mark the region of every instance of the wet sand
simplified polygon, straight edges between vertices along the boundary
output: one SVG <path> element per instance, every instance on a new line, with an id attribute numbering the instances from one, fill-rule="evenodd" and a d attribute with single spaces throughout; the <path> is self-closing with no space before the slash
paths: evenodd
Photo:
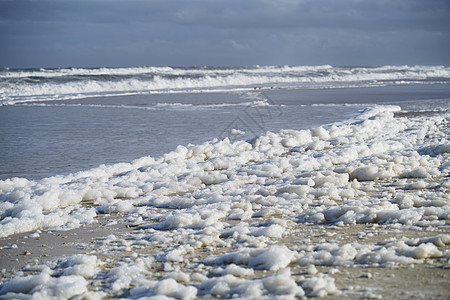
<path id="1" fill-rule="evenodd" d="M 98 218 L 98 223 L 88 225 L 74 230 L 41 232 L 38 238 L 29 237 L 29 234 L 14 235 L 0 240 L 0 261 L 2 277 L 13 278 L 17 272 L 26 275 L 34 273 L 32 266 L 47 263 L 57 258 L 79 254 L 95 255 L 103 263 L 100 267 L 102 272 L 108 271 L 124 262 L 134 259 L 136 252 L 139 257 L 154 255 L 164 250 L 156 245 L 135 247 L 130 252 L 116 247 L 106 251 L 99 247 L 108 235 L 114 234 L 118 240 L 127 240 L 146 231 L 144 228 L 132 226 L 119 216 L 103 215 Z M 326 274 L 335 279 L 336 286 L 342 293 L 338 295 L 328 295 L 327 299 L 447 299 L 450 295 L 450 263 L 444 258 L 427 259 L 422 264 L 400 265 L 388 267 L 374 267 L 362 265 L 347 266 L 316 266 L 318 272 Z M 448 226 L 436 228 L 419 228 L 411 227 L 397 228 L 391 225 L 363 224 L 340 226 L 298 224 L 290 223 L 291 234 L 275 241 L 280 245 L 285 245 L 289 248 L 304 245 L 306 240 L 311 245 L 327 242 L 334 242 L 340 244 L 355 243 L 381 243 L 387 240 L 407 238 L 420 238 L 450 233 Z M 237 244 L 232 247 L 213 247 L 201 248 L 189 255 L 192 261 L 177 264 L 181 272 L 192 273 L 192 262 L 213 255 L 218 255 L 235 251 Z M 297 282 L 309 276 L 307 267 L 295 264 L 290 265 L 292 276 Z M 151 280 L 156 280 L 165 276 L 164 265 L 155 264 Z M 90 290 L 108 289 L 100 283 L 101 278 L 94 278 L 90 283 Z M 269 271 L 255 271 L 255 278 L 263 278 L 275 272 Z M 447 254 L 450 250 L 450 245 L 438 248 Z M 214 298 L 210 294 L 201 298 Z"/>

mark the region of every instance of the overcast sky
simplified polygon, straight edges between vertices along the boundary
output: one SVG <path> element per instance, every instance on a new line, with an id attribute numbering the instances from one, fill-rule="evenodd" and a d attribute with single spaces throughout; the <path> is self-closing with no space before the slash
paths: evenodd
<path id="1" fill-rule="evenodd" d="M 54 67 L 145 66 L 242 65 L 316 65 L 320 64 L 343 65 L 378 65 L 395 64 L 450 65 L 450 1 L 444 0 L 222 0 L 0 0 L 0 67 Z"/>

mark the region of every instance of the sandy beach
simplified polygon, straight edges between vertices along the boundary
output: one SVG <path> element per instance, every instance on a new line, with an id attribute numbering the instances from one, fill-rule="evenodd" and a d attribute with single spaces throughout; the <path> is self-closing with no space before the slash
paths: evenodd
<path id="1" fill-rule="evenodd" d="M 106 251 L 98 250 L 108 235 L 115 235 L 118 241 L 123 241 L 140 232 L 139 228 L 123 223 L 108 225 L 112 219 L 123 222 L 119 217 L 101 216 L 96 224 L 88 225 L 78 229 L 66 231 L 43 232 L 38 239 L 25 235 L 15 235 L 0 241 L 2 274 L 3 279 L 14 277 L 18 274 L 27 275 L 36 273 L 34 266 L 51 262 L 57 257 L 61 258 L 76 255 L 96 255 L 98 262 L 99 273 L 106 273 L 112 269 L 139 257 L 148 257 L 164 251 L 158 244 L 149 246 L 136 246 L 126 250 L 120 249 L 120 243 Z M 326 295 L 327 299 L 447 299 L 450 293 L 448 283 L 450 279 L 450 266 L 447 258 L 428 258 L 423 263 L 382 267 L 364 266 L 316 266 L 312 272 L 309 266 L 301 266 L 294 264 L 290 266 L 292 278 L 298 282 L 318 274 L 326 274 L 335 280 L 335 285 L 339 293 L 335 295 Z M 340 244 L 349 243 L 384 243 L 389 240 L 416 239 L 450 233 L 448 226 L 419 230 L 415 228 L 392 228 L 392 226 L 362 225 L 350 225 L 345 227 L 290 224 L 292 229 L 289 235 L 275 240 L 276 245 L 286 245 L 288 249 L 307 242 L 312 246 L 327 241 L 331 242 L 336 241 Z M 209 247 L 196 249 L 187 257 L 188 263 L 180 262 L 176 264 L 178 272 L 190 274 L 194 271 L 191 262 L 209 256 L 235 251 L 235 247 Z M 108 292 L 108 287 L 99 277 L 91 280 L 89 290 L 102 290 L 104 298 L 115 298 L 114 294 Z M 157 280 L 168 276 L 162 263 L 152 266 L 148 279 Z M 271 271 L 257 271 L 252 278 L 263 278 L 275 272 Z M 450 252 L 450 247 L 448 242 L 438 248 L 443 252 Z M 211 295 L 202 295 L 201 299 L 216 298 Z M 210 268 L 203 266 L 206 271 Z"/>

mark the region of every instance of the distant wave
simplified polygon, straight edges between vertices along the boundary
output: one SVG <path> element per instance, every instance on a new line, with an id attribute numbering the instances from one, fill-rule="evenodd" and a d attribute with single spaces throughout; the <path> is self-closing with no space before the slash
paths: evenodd
<path id="1" fill-rule="evenodd" d="M 24 103 L 24 105 L 31 106 L 61 106 L 84 107 L 111 108 L 139 109 L 146 110 L 162 110 L 166 111 L 171 110 L 207 110 L 241 106 L 242 107 L 266 107 L 274 105 L 263 99 L 264 100 L 257 100 L 245 102 L 233 103 L 205 104 L 177 103 L 164 103 L 166 102 L 153 103 L 145 106 L 139 105 L 110 104 L 92 104 L 94 103 L 87 104 L 64 102 L 48 103 L 50 102 L 40 102 Z M 283 106 L 278 104 L 277 106 Z"/>
<path id="2" fill-rule="evenodd" d="M 424 83 L 433 84 L 450 82 L 450 67 L 440 66 L 392 66 L 370 67 L 335 67 L 327 65 L 321 66 L 262 66 L 240 67 L 192 67 L 188 68 L 158 67 L 110 68 L 74 68 L 52 69 L 0 69 L 0 103 L 6 105 L 34 101 L 76 99 L 87 97 L 96 97 L 118 95 L 193 92 L 229 91 L 271 88 L 305 88 L 328 87 L 353 87 L 375 85 L 407 84 Z"/>

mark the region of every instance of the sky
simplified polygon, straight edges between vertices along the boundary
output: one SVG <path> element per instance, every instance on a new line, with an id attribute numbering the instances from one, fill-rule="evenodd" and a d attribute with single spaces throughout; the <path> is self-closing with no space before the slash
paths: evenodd
<path id="1" fill-rule="evenodd" d="M 409 65 L 450 65 L 450 1 L 444 0 L 227 0 L 0 0 L 0 67 L 20 68 L 31 67 L 115 67 L 138 66 L 206 66 L 291 65 L 319 65 L 328 64 L 338 66 Z"/>

